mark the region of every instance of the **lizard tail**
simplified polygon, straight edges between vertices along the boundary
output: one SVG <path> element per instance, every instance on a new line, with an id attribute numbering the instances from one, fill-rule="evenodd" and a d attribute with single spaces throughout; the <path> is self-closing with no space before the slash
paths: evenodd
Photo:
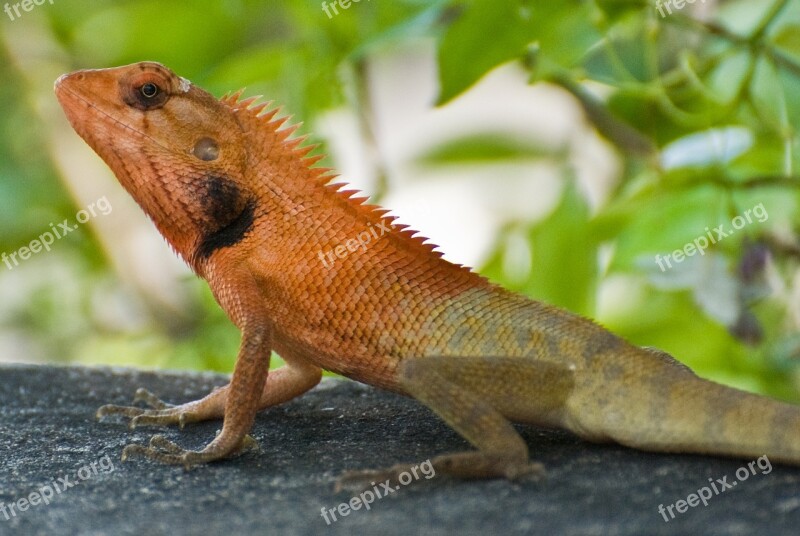
<path id="1" fill-rule="evenodd" d="M 749 393 L 699 378 L 688 370 L 680 370 L 670 367 L 670 373 L 660 378 L 658 385 L 650 382 L 650 399 L 643 404 L 639 396 L 636 402 L 628 401 L 627 411 L 633 410 L 633 419 L 639 423 L 628 423 L 623 433 L 611 433 L 612 438 L 624 444 L 641 449 L 668 452 L 687 452 L 755 459 L 765 455 L 772 461 L 800 465 L 800 407 Z"/>

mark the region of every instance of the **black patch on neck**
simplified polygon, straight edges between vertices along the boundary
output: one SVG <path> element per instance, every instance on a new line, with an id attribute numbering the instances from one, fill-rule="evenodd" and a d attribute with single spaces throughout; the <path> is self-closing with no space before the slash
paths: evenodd
<path id="1" fill-rule="evenodd" d="M 212 176 L 206 176 L 200 189 L 204 231 L 196 253 L 198 259 L 206 259 L 219 249 L 236 245 L 243 239 L 253 227 L 254 222 L 255 210 L 257 204 L 254 196 L 241 188 L 234 182 L 224 177 Z"/>

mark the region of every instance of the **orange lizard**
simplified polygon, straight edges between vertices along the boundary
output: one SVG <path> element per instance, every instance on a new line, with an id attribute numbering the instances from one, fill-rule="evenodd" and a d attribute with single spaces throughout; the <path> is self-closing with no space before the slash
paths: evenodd
<path id="1" fill-rule="evenodd" d="M 257 412 L 301 395 L 319 382 L 322 369 L 418 399 L 478 449 L 434 458 L 435 471 L 466 477 L 517 477 L 538 469 L 510 421 L 563 428 L 591 441 L 611 441 L 650 451 L 703 453 L 753 458 L 766 455 L 772 460 L 800 465 L 800 409 L 702 379 L 666 353 L 633 345 L 584 318 L 503 289 L 466 268 L 446 261 L 424 239 L 394 225 L 385 212 L 333 184 L 328 170 L 314 167 L 317 160 L 284 123 L 253 98 L 240 101 L 240 92 L 219 100 L 158 63 L 146 62 L 116 68 L 78 71 L 58 78 L 54 90 L 73 128 L 105 161 L 173 248 L 210 287 L 217 301 L 242 332 L 242 343 L 230 383 L 197 401 L 172 407 L 142 389 L 137 396 L 153 408 L 102 406 L 97 417 L 118 413 L 131 419 L 131 425 L 169 425 L 224 418 L 222 431 L 201 451 L 187 451 L 157 434 L 148 446 L 128 445 L 122 456 L 142 455 L 161 462 L 191 466 L 234 455 L 246 445 Z M 271 350 L 282 356 L 287 366 L 269 372 Z"/>

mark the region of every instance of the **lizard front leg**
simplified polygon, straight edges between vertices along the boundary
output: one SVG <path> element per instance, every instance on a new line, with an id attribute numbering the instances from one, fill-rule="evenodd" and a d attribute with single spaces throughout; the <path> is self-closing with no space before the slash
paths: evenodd
<path id="1" fill-rule="evenodd" d="M 231 455 L 244 446 L 244 440 L 252 426 L 257 411 L 261 393 L 268 374 L 270 349 L 270 333 L 267 327 L 255 326 L 244 331 L 242 344 L 233 375 L 225 396 L 223 429 L 213 441 L 200 451 L 185 450 L 159 435 L 153 437 L 148 447 L 140 445 L 127 445 L 123 451 L 122 457 L 123 461 L 134 455 L 142 455 L 157 461 L 170 464 L 181 464 L 187 467 L 212 461 Z"/>
<path id="2" fill-rule="evenodd" d="M 526 358 L 488 357 L 426 357 L 406 360 L 400 367 L 400 383 L 412 396 L 430 408 L 450 426 L 476 447 L 479 451 L 448 454 L 436 457 L 431 462 L 436 471 L 464 478 L 491 478 L 502 477 L 513 479 L 529 473 L 542 471 L 542 465 L 529 462 L 527 446 L 508 420 L 512 419 L 549 424 L 558 423 L 573 385 L 573 373 L 568 367 Z M 401 464 L 384 471 L 344 473 L 338 483 L 338 487 L 355 487 L 375 478 L 396 478 L 399 473 L 408 469 L 407 465 Z"/>
<path id="3" fill-rule="evenodd" d="M 249 272 L 245 271 L 211 287 L 217 299 L 233 321 L 242 331 L 242 341 L 231 381 L 225 394 L 223 429 L 202 451 L 187 451 L 159 436 L 152 437 L 149 447 L 138 445 L 128 445 L 122 452 L 123 461 L 133 455 L 142 455 L 160 462 L 188 466 L 209 462 L 234 454 L 244 446 L 247 434 L 251 428 L 257 412 L 268 373 L 272 339 L 272 326 L 264 306 L 260 290 L 256 282 Z"/>

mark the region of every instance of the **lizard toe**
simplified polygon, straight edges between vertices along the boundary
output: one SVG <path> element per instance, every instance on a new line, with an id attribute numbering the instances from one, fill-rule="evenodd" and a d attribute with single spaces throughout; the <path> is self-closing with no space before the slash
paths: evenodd
<path id="1" fill-rule="evenodd" d="M 166 402 L 157 397 L 155 394 L 144 388 L 139 388 L 135 393 L 133 403 L 143 402 L 153 409 L 160 410 L 175 407 L 175 405 Z"/>
<path id="2" fill-rule="evenodd" d="M 98 420 L 109 415 L 121 415 L 125 417 L 133 418 L 143 414 L 146 410 L 142 408 L 131 406 L 125 406 L 108 404 L 100 407 L 96 412 L 95 416 Z"/>

